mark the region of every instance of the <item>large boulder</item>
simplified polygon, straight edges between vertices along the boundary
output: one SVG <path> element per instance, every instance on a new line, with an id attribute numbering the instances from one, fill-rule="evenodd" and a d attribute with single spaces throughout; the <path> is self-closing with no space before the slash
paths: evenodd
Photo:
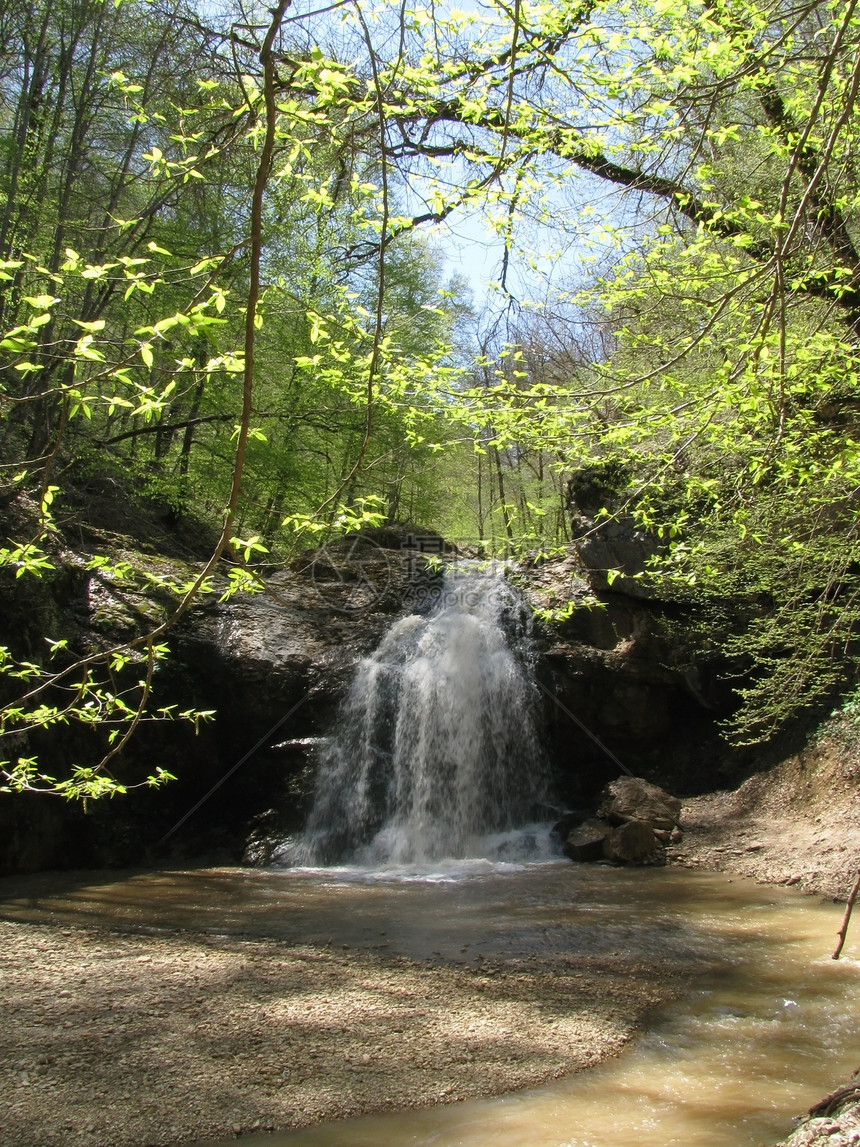
<path id="1" fill-rule="evenodd" d="M 665 851 L 654 830 L 648 823 L 634 819 L 610 830 L 606 835 L 603 842 L 603 855 L 608 859 L 618 863 L 635 864 L 665 864 Z"/>
<path id="2" fill-rule="evenodd" d="M 653 829 L 669 831 L 680 826 L 681 801 L 661 788 L 641 778 L 624 776 L 608 784 L 604 790 L 597 814 L 614 826 L 619 826 L 631 821 L 643 822 Z"/>
<path id="3" fill-rule="evenodd" d="M 562 818 L 555 830 L 564 839 L 563 852 L 570 859 L 577 862 L 591 862 L 603 859 L 622 864 L 664 864 L 666 860 L 665 844 L 680 841 L 682 834 L 678 821 L 682 802 L 661 788 L 641 778 L 621 777 L 611 782 L 605 787 L 596 815 L 585 820 Z"/>
<path id="4" fill-rule="evenodd" d="M 604 855 L 604 843 L 611 830 L 607 822 L 594 818 L 590 818 L 569 831 L 562 847 L 565 856 L 576 862 L 592 862 L 601 859 Z"/>

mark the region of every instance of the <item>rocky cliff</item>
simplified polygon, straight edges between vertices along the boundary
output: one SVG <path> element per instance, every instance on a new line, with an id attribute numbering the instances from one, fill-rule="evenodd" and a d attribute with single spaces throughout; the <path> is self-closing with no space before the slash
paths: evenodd
<path id="1" fill-rule="evenodd" d="M 266 592 L 219 601 L 218 591 L 200 599 L 169 637 L 171 656 L 155 679 L 157 702 L 217 712 L 213 724 L 157 723 L 141 727 L 118 764 L 119 779 L 132 784 L 159 765 L 179 778 L 158 792 L 143 790 L 81 810 L 49 797 L 0 796 L 0 871 L 145 863 L 186 858 L 233 861 L 242 856 L 248 834 L 293 831 L 304 818 L 320 741 L 330 729 L 357 659 L 374 648 L 394 617 L 405 609 L 424 609 L 435 576 L 426 552 L 442 548 L 435 535 L 394 529 L 377 531 L 308 553 L 287 568 L 269 572 Z M 570 556 L 521 567 L 515 576 L 536 609 L 576 603 L 561 620 L 538 621 L 539 677 L 545 700 L 544 725 L 555 770 L 559 806 L 587 806 L 622 765 L 677 792 L 706 791 L 738 776 L 744 762 L 720 741 L 713 722 L 731 703 L 717 659 L 690 608 L 643 593 L 633 573 L 650 541 L 624 537 L 624 523 L 598 545 L 584 506 L 573 514 L 585 539 Z M 194 570 L 177 557 L 142 551 L 128 538 L 91 531 L 57 549 L 56 569 L 39 580 L 6 578 L 0 583 L 6 643 L 19 655 L 38 659 L 46 637 L 66 639 L 84 653 L 126 640 L 169 613 L 175 599 L 148 583 L 87 568 L 96 546 L 132 568 L 183 578 Z M 37 752 L 52 773 L 91 750 L 92 730 L 56 727 L 16 750 Z M 596 564 L 611 561 L 623 574 L 610 585 Z M 201 807 L 171 831 L 202 800 Z"/>

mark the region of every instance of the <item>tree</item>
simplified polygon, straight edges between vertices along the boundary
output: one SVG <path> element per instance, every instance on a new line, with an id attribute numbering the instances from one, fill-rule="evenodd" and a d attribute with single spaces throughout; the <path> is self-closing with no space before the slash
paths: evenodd
<path id="1" fill-rule="evenodd" d="M 661 592 L 708 595 L 742 590 L 759 611 L 747 634 L 749 692 L 738 729 L 747 737 L 765 736 L 797 707 L 853 674 L 857 559 L 854 502 L 860 485 L 855 437 L 860 307 L 856 96 L 860 82 L 858 1 L 655 0 L 632 6 L 609 0 L 501 5 L 474 14 L 343 5 L 335 17 L 278 7 L 216 27 L 185 3 L 103 5 L 67 0 L 58 7 L 7 7 L 0 94 L 7 143 L 2 155 L 2 388 L 6 499 L 31 497 L 40 508 L 40 532 L 3 548 L 2 564 L 32 574 L 50 562 L 51 508 L 63 475 L 94 464 L 134 472 L 180 516 L 206 511 L 218 522 L 219 542 L 197 578 L 175 587 L 178 618 L 232 550 L 231 590 L 258 586 L 254 555 L 286 545 L 279 521 L 301 539 L 365 514 L 432 513 L 438 447 L 452 451 L 465 509 L 489 538 L 543 548 L 563 535 L 562 495 L 566 467 L 611 460 L 633 475 L 624 508 L 665 541 Z M 470 365 L 451 343 L 463 299 L 434 296 L 446 284 L 417 228 L 442 225 L 469 204 L 483 210 L 500 239 L 499 324 Z M 96 666 L 141 664 L 109 753 L 113 760 L 147 707 L 149 677 L 169 624 L 91 663 L 73 659 L 60 671 L 79 699 L 107 687 Z M 6 670 L 32 681 L 26 704 L 6 707 L 8 731 L 57 714 L 38 711 L 39 691 L 59 684 L 52 671 L 7 656 Z M 525 255 L 532 281 L 552 271 L 540 297 L 514 298 L 515 263 Z M 110 790 L 99 762 L 60 791 L 84 796 Z M 25 762 L 16 773 L 22 787 L 36 787 L 37 767 Z"/>
<path id="2" fill-rule="evenodd" d="M 565 223 L 565 213 L 552 181 L 575 181 L 580 193 L 565 225 L 584 243 L 598 183 L 626 194 L 610 203 L 599 227 L 618 245 L 614 264 L 597 279 L 567 288 L 572 330 L 609 314 L 618 346 L 583 374 L 548 389 L 533 371 L 525 385 L 494 388 L 490 444 L 517 442 L 520 449 L 559 442 L 579 462 L 617 460 L 633 475 L 624 508 L 666 541 L 667 559 L 653 572 L 668 593 L 680 584 L 703 595 L 743 591 L 759 612 L 742 638 L 745 683 L 735 731 L 745 739 L 760 739 L 854 675 L 856 663 L 856 390 L 860 258 L 857 244 L 858 16 L 856 3 L 657 2 L 630 9 L 611 4 L 517 8 L 496 47 L 434 73 L 434 91 L 411 91 L 412 115 L 390 113 L 402 135 L 400 153 L 458 164 L 467 190 L 492 187 L 512 251 L 518 219 L 550 210 Z"/>
<path id="3" fill-rule="evenodd" d="M 24 184 L 19 153 L 10 149 L 7 258 L 1 264 L 8 328 L 2 342 L 8 454 L 17 473 L 6 497 L 37 495 L 39 536 L 0 550 L 0 563 L 27 577 L 51 567 L 56 470 L 85 463 L 98 443 L 134 459 L 140 442 L 152 442 L 158 490 L 171 493 L 166 474 L 171 454 L 176 458 L 175 507 L 179 513 L 188 501 L 196 462 L 195 431 L 205 425 L 209 495 L 222 506 L 219 541 L 204 568 L 185 583 L 154 579 L 176 596 L 167 620 L 124 645 L 84 657 L 54 641 L 59 664 L 19 661 L 4 647 L 0 667 L 8 681 L 23 681 L 23 692 L 2 708 L 2 735 L 14 741 L 23 729 L 53 728 L 74 719 L 105 729 L 102 758 L 59 779 L 45 774 L 32 756 L 5 762 L 3 772 L 10 788 L 87 799 L 126 790 L 110 771 L 141 719 L 176 717 L 175 707 L 151 710 L 151 683 L 157 661 L 168 652 L 162 639 L 200 592 L 211 592 L 210 576 L 231 547 L 242 560 L 230 568 L 227 594 L 260 585 L 246 563 L 266 547 L 244 527 L 285 513 L 306 530 L 316 515 L 300 511 L 303 496 L 320 510 L 346 499 L 345 519 L 354 525 L 381 515 L 364 512 L 358 478 L 373 459 L 377 427 L 413 434 L 414 415 L 401 397 L 433 373 L 441 381 L 453 368 L 444 365 L 446 310 L 426 301 L 434 293 L 432 260 L 419 244 L 402 239 L 399 271 L 386 234 L 368 248 L 381 256 L 367 278 L 368 236 L 378 234 L 378 214 L 358 173 L 378 158 L 343 155 L 353 127 L 344 129 L 316 56 L 293 65 L 290 83 L 279 78 L 274 55 L 287 5 L 283 2 L 254 43 L 234 30 L 220 40 L 238 50 L 234 72 L 194 78 L 195 100 L 172 101 L 169 116 L 136 99 L 146 88 L 118 69 L 105 76 L 120 42 L 105 32 L 102 7 L 75 8 L 72 30 L 60 20 L 55 58 L 46 53 L 36 85 L 27 54 L 17 76 L 23 127 L 17 135 L 39 173 L 39 195 Z M 321 416 L 334 419 L 339 457 L 321 482 L 303 475 L 304 490 L 284 491 L 296 424 L 305 428 L 320 411 L 295 389 L 274 383 L 285 365 L 294 378 L 304 372 L 333 393 Z M 119 120 L 129 124 L 107 214 L 95 190 L 74 217 L 70 197 L 85 175 L 98 183 L 92 156 Z M 313 299 L 297 291 L 297 268 L 274 243 L 299 222 L 325 244 L 298 276 L 313 281 Z M 55 76 L 54 123 L 61 190 L 53 192 L 54 150 L 35 160 L 43 135 L 31 107 L 50 71 Z M 258 419 L 288 430 L 282 449 L 272 451 Z M 145 573 L 95 558 L 95 565 L 114 580 Z M 173 9 L 170 18 L 200 29 L 202 46 L 218 42 L 185 11 Z M 75 91 L 68 140 L 60 138 L 66 89 Z M 341 188 L 330 194 L 331 174 L 320 155 L 336 156 Z M 322 100 L 309 101 L 306 72 L 320 73 Z M 54 43 L 51 17 L 43 14 L 39 51 Z M 238 219 L 244 235 L 226 250 L 217 248 Z M 139 214 L 129 221 L 112 213 L 128 201 Z M 385 301 L 397 301 L 397 285 L 406 292 L 398 311 L 388 315 Z M 274 335 L 289 330 L 289 347 L 268 338 L 267 324 Z M 345 269 L 334 244 L 350 244 Z M 167 776 L 159 769 L 143 783 L 160 784 Z M 108 30 L 116 37 L 126 26 L 115 17 Z M 110 144 L 105 163 L 117 163 L 117 145 Z M 386 189 L 383 219 L 395 203 Z M 250 207 L 242 205 L 242 185 L 250 189 Z M 79 60 L 74 53 L 85 32 L 88 38 Z M 300 264 L 311 249 L 300 242 Z"/>

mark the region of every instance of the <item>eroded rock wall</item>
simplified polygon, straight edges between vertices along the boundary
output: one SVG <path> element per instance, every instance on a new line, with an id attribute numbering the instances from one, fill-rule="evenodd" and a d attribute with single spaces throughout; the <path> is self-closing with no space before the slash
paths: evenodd
<path id="1" fill-rule="evenodd" d="M 170 636 L 171 656 L 155 677 L 157 703 L 217 711 L 216 720 L 195 730 L 185 722 L 157 723 L 140 728 L 118 765 L 118 778 L 133 785 L 159 765 L 180 778 L 158 791 L 139 790 L 83 811 L 51 797 L 0 797 L 0 871 L 149 863 L 194 858 L 232 862 L 241 858 L 249 832 L 279 834 L 299 828 L 307 807 L 321 738 L 331 729 L 357 660 L 375 647 L 393 619 L 405 609 L 425 609 L 435 576 L 409 531 L 392 529 L 349 540 L 308 555 L 268 578 L 269 592 L 219 601 L 217 594 L 202 598 Z M 702 638 L 702 624 L 687 607 L 639 593 L 639 582 L 625 574 L 611 583 L 587 562 L 609 557 L 586 544 L 566 557 L 523 568 L 517 578 L 536 609 L 576 603 L 563 620 L 537 622 L 538 672 L 545 703 L 543 721 L 562 808 L 588 806 L 623 767 L 684 795 L 723 786 L 738 776 L 737 759 L 718 738 L 713 721 L 731 704 L 717 655 Z M 10 579 L 0 585 L 6 642 L 19 655 L 37 659 L 46 637 L 66 637 L 74 649 L 87 653 L 128 639 L 169 613 L 171 596 L 86 568 L 92 549 L 83 545 L 58 554 L 57 569 L 40 580 Z M 93 731 L 72 727 L 29 736 L 18 752 L 38 752 L 48 771 L 60 774 L 76 759 L 94 759 Z M 189 575 L 194 568 L 152 553 L 137 554 L 114 543 L 113 556 L 162 574 Z M 203 797 L 206 801 L 162 846 L 158 843 Z M 629 574 L 642 555 L 634 538 Z M 577 528 L 592 536 L 581 510 Z M 612 561 L 627 560 L 617 548 Z"/>
<path id="2" fill-rule="evenodd" d="M 329 729 L 357 658 L 374 648 L 402 604 L 410 569 L 408 553 L 375 544 L 346 553 L 333 546 L 318 562 L 311 556 L 269 577 L 270 592 L 218 601 L 217 594 L 202 598 L 168 637 L 171 654 L 154 679 L 155 703 L 217 712 L 215 721 L 194 727 L 180 720 L 142 725 L 113 767 L 117 779 L 132 786 L 160 766 L 179 778 L 157 791 L 141 789 L 108 801 L 91 802 L 86 811 L 52 796 L 0 795 L 0 872 L 110 865 L 131 865 L 194 857 L 233 862 L 241 856 L 249 824 L 274 809 L 278 829 L 298 826 L 310 788 L 318 739 Z M 90 653 L 129 639 L 166 616 L 176 598 L 86 568 L 91 552 L 84 547 L 54 554 L 57 567 L 39 580 L 6 578 L 0 585 L 4 622 L 1 640 L 19 657 L 41 659 L 46 638 L 65 638 L 77 653 Z M 94 763 L 99 754 L 98 732 L 70 724 L 20 736 L 12 748 L 17 755 L 38 754 L 44 771 L 62 776 L 74 762 Z M 173 561 L 114 547 L 112 556 L 137 568 L 158 569 L 181 580 L 193 570 Z M 232 770 L 236 770 L 162 847 L 157 842 Z"/>

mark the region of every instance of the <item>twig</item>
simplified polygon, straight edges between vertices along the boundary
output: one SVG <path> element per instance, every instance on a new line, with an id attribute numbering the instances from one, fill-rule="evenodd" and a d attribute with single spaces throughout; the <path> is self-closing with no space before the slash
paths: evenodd
<path id="1" fill-rule="evenodd" d="M 860 1085 L 850 1084 L 840 1088 L 809 1109 L 808 1114 L 813 1118 L 830 1116 L 840 1107 L 849 1102 L 860 1100 Z"/>
<path id="2" fill-rule="evenodd" d="M 840 929 L 838 933 L 839 941 L 837 946 L 831 958 L 835 960 L 839 958 L 844 944 L 852 910 L 860 888 L 860 869 L 858 869 L 857 876 L 847 902 L 846 909 Z"/>

